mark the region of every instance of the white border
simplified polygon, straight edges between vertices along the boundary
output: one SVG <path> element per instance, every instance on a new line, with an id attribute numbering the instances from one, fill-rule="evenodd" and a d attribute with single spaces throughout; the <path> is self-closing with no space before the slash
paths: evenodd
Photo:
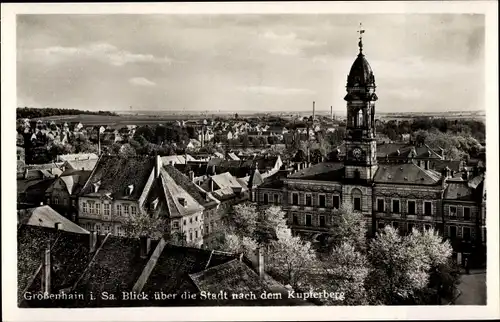
<path id="1" fill-rule="evenodd" d="M 1 75 L 2 175 L 2 296 L 3 319 L 7 321 L 67 321 L 71 320 L 128 321 L 184 320 L 188 321 L 203 320 L 295 320 L 299 319 L 312 320 L 388 319 L 393 318 L 443 319 L 496 318 L 500 317 L 499 305 L 499 281 L 498 197 L 498 146 L 498 5 L 497 1 L 395 2 L 277 2 L 259 3 L 255 2 L 239 3 L 155 3 L 149 4 L 127 3 L 85 4 L 1 4 L 1 49 L 2 71 Z M 14 143 L 16 96 L 16 52 L 15 15 L 22 13 L 94 14 L 99 13 L 174 13 L 179 14 L 202 13 L 294 13 L 298 14 L 317 13 L 480 13 L 486 14 L 486 65 L 487 147 L 488 175 L 486 181 L 489 198 L 487 202 L 488 251 L 487 292 L 488 306 L 404 307 L 285 307 L 258 308 L 252 307 L 237 308 L 233 307 L 183 308 L 146 308 L 74 309 L 70 310 L 52 309 L 17 309 L 16 304 L 16 258 L 15 209 L 16 191 L 13 187 L 15 180 L 14 163 L 15 147 Z"/>

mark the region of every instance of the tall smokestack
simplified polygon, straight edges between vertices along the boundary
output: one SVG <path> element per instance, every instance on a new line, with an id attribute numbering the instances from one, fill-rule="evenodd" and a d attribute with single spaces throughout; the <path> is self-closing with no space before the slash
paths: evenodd
<path id="1" fill-rule="evenodd" d="M 330 108 L 331 112 L 330 110 L 331 119 L 333 122 L 333 106 L 331 106 Z"/>
<path id="2" fill-rule="evenodd" d="M 313 101 L 313 106 L 312 119 L 314 122 L 315 118 L 315 101 Z"/>

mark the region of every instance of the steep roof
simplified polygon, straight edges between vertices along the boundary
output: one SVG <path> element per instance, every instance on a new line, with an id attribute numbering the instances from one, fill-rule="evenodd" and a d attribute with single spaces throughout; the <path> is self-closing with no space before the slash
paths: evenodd
<path id="1" fill-rule="evenodd" d="M 198 188 L 195 183 L 194 183 L 186 176 L 178 170 L 172 165 L 164 165 L 164 169 L 170 176 L 179 186 L 190 194 L 199 204 L 204 205 L 207 203 L 207 193 Z"/>
<path id="2" fill-rule="evenodd" d="M 100 196 L 110 192 L 113 199 L 124 199 L 137 200 L 141 195 L 146 183 L 154 168 L 155 162 L 154 157 L 135 156 L 131 157 L 111 156 L 101 156 L 92 173 L 81 192 L 81 196 Z M 100 182 L 98 192 L 93 192 L 93 184 Z M 129 185 L 133 185 L 132 195 L 128 195 L 126 190 Z"/>
<path id="3" fill-rule="evenodd" d="M 290 175 L 289 178 L 294 179 L 310 180 L 329 181 L 336 181 L 340 180 L 344 178 L 344 167 L 343 163 L 339 162 L 322 162 L 300 170 Z"/>
<path id="4" fill-rule="evenodd" d="M 377 183 L 387 183 L 408 184 L 431 185 L 435 185 L 439 183 L 441 179 L 441 175 L 435 171 L 431 170 L 425 170 L 413 163 L 406 163 L 402 164 L 385 164 L 379 165 L 378 169 L 374 177 L 374 181 Z"/>
<path id="5" fill-rule="evenodd" d="M 81 234 L 89 234 L 89 232 L 61 215 L 49 206 L 47 205 L 38 207 L 25 209 L 18 211 L 18 223 L 33 226 L 37 226 L 49 228 L 54 228 L 56 223 L 62 224 L 61 230 L 74 233 Z"/>
<path id="6" fill-rule="evenodd" d="M 374 85 L 375 79 L 370 65 L 363 54 L 360 52 L 352 65 L 349 73 L 347 82 L 347 86 L 351 86 L 360 85 L 358 86 Z"/>

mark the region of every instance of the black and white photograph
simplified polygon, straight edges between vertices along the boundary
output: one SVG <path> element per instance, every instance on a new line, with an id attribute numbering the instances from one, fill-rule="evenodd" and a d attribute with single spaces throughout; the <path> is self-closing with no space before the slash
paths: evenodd
<path id="1" fill-rule="evenodd" d="M 192 315 L 205 308 L 249 307 L 257 319 L 267 319 L 264 309 L 308 311 L 328 307 L 354 313 L 356 309 L 413 307 L 415 315 L 429 308 L 451 310 L 457 307 L 498 317 L 498 34 L 491 31 L 491 8 L 498 8 L 497 2 L 479 2 L 482 11 L 451 10 L 455 4 L 465 8 L 466 1 L 442 3 L 450 10 L 386 12 L 360 9 L 377 5 L 368 1 L 347 12 L 340 3 L 327 3 L 325 11 L 308 9 L 307 3 L 288 3 L 305 7 L 305 11 L 286 10 L 286 3 L 274 3 L 273 10 L 224 11 L 224 3 L 213 4 L 222 10 L 169 10 L 129 3 L 129 10 L 98 10 L 99 3 L 80 11 L 29 12 L 29 4 L 9 16 L 10 39 L 2 36 L 2 64 L 13 58 L 2 77 L 2 97 L 7 88 L 12 101 L 2 102 L 2 174 L 9 173 L 2 181 L 2 236 L 2 254 L 9 247 L 12 285 L 2 293 L 22 314 L 50 308 L 66 319 L 83 319 L 76 313 L 95 308 L 102 312 L 122 308 L 147 310 L 180 308 Z M 14 136 L 16 153 L 16 183 L 12 183 Z M 240 312 L 233 320 L 253 317 Z M 196 319 L 214 318 L 198 312 Z"/>

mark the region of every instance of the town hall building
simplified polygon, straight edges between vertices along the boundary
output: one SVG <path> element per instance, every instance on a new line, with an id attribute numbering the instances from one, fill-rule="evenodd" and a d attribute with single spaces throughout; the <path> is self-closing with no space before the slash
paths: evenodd
<path id="1" fill-rule="evenodd" d="M 341 161 L 319 163 L 311 166 L 297 169 L 281 180 L 267 182 L 258 187 L 256 201 L 260 204 L 280 204 L 287 214 L 287 221 L 293 232 L 316 239 L 331 229 L 334 216 L 342 204 L 350 205 L 354 211 L 361 212 L 364 216 L 368 236 L 372 236 L 387 224 L 396 228 L 404 235 L 414 228 L 421 229 L 432 227 L 451 240 L 455 249 L 463 248 L 464 243 L 468 246 L 485 244 L 484 173 L 468 178 L 445 166 L 438 170 L 430 166 L 428 161 L 423 161 L 410 155 L 404 162 L 385 162 L 377 157 L 377 148 L 375 124 L 376 103 L 378 98 L 376 92 L 375 76 L 363 52 L 362 37 L 359 41 L 359 53 L 350 70 L 347 80 L 347 94 L 344 98 L 347 103 L 347 115 L 346 134 L 344 144 L 345 156 Z M 454 160 L 442 160 L 451 164 Z"/>

